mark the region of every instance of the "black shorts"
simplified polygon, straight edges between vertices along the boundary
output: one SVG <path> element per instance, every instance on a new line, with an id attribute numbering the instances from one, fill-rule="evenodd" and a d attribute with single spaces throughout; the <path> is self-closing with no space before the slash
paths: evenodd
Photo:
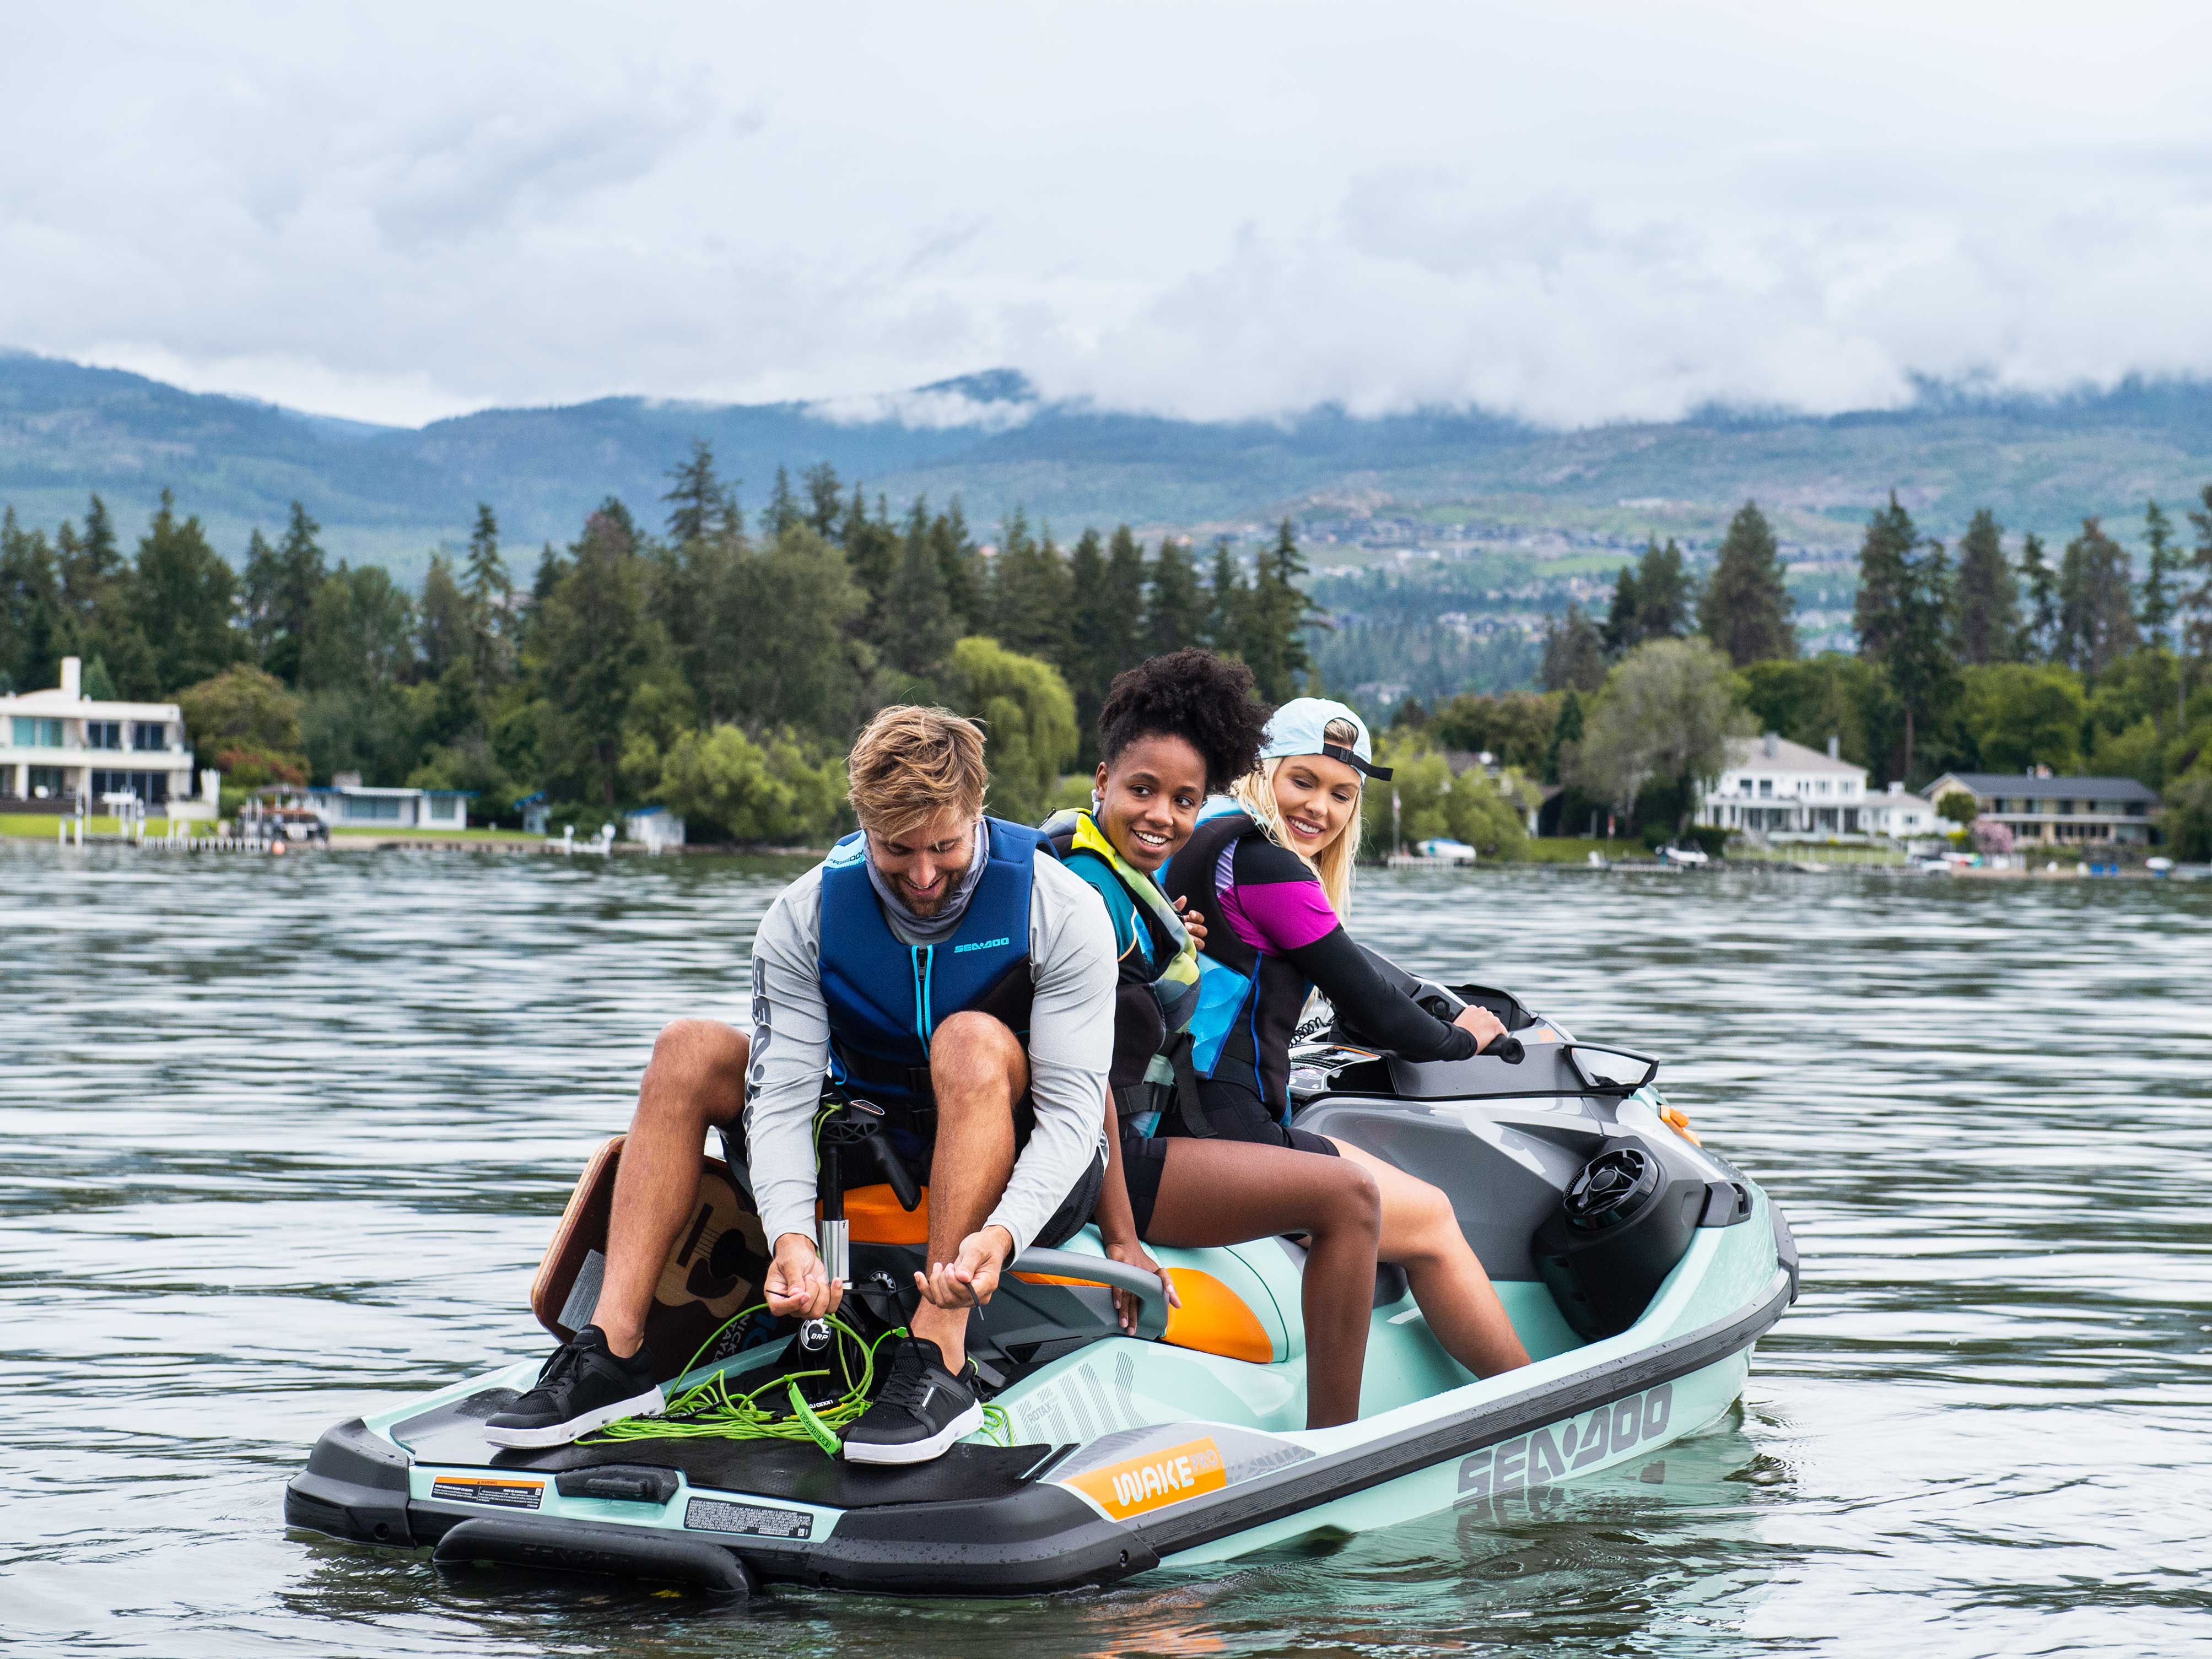
<path id="1" fill-rule="evenodd" d="M 1316 1133 L 1281 1125 L 1254 1091 L 1216 1079 L 1201 1080 L 1198 1090 L 1207 1123 L 1216 1139 L 1276 1146 L 1333 1158 L 1340 1155 L 1333 1142 Z M 1133 1132 L 1127 1119 L 1121 1121 L 1121 1147 L 1125 1182 L 1139 1237 L 1148 1237 L 1168 1147 L 1172 1139 L 1188 1137 L 1179 1114 L 1171 1104 L 1161 1115 L 1157 1133 L 1148 1136 Z"/>
<path id="2" fill-rule="evenodd" d="M 1032 1248 L 1057 1248 L 1092 1221 L 1107 1173 L 1107 1149 L 1102 1138 L 1066 1198 L 1030 1242 Z M 882 1172 L 870 1158 L 856 1157 L 841 1164 L 841 1184 L 848 1190 L 880 1183 Z M 919 1186 L 927 1187 L 930 1175 L 929 1147 L 925 1145 L 921 1157 L 902 1151 L 901 1156 Z"/>

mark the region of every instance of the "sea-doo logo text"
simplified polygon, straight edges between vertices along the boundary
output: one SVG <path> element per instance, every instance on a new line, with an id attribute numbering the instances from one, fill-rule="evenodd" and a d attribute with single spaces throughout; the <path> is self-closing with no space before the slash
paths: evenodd
<path id="1" fill-rule="evenodd" d="M 1459 1502 L 1503 1496 L 1545 1486 L 1565 1477 L 1570 1471 L 1590 1468 L 1608 1457 L 1627 1454 L 1644 1441 L 1663 1437 L 1671 1418 L 1672 1384 L 1662 1384 L 1639 1395 L 1630 1396 L 1593 1409 L 1586 1419 L 1572 1419 L 1504 1441 L 1465 1457 L 1459 1467 Z"/>
<path id="2" fill-rule="evenodd" d="M 954 955 L 1004 947 L 1011 944 L 1011 938 L 1002 937 L 990 940 L 973 942 L 959 945 L 954 947 Z"/>
<path id="3" fill-rule="evenodd" d="M 1222 1489 L 1227 1482 L 1218 1444 L 1209 1437 L 1071 1477 L 1066 1483 L 1091 1498 L 1116 1519 L 1180 1501 L 1200 1492 Z"/>

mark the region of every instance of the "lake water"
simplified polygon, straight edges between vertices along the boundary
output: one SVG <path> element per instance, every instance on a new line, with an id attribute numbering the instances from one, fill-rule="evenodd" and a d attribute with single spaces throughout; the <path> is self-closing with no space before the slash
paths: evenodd
<path id="1" fill-rule="evenodd" d="M 1574 1030 L 1665 1055 L 1671 1097 L 1786 1206 L 1805 1252 L 1804 1298 L 1760 1346 L 1738 1419 L 1667 1456 L 1665 1481 L 1577 1488 L 1557 1515 L 1501 1532 L 1442 1517 L 1306 1552 L 1033 1601 L 933 1604 L 780 1593 L 736 1613 L 612 1583 L 439 1577 L 422 1557 L 316 1540 L 283 1528 L 280 1491 L 318 1432 L 395 1390 L 439 1384 L 546 1346 L 524 1307 L 530 1274 L 586 1152 L 623 1125 L 655 1030 L 672 1015 L 741 1013 L 749 935 L 787 871 L 725 861 L 346 853 L 285 860 L 0 847 L 0 1637 L 40 1654 L 888 1655 L 1511 1653 L 2167 1654 L 2212 1650 L 2212 1379 L 2211 885 L 1504 870 L 1370 879 L 1355 921 L 1368 941 L 1433 974 L 1503 982 Z"/>

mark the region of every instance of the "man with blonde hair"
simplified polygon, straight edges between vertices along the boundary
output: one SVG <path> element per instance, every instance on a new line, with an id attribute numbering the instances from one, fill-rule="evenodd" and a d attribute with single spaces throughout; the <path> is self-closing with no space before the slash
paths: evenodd
<path id="1" fill-rule="evenodd" d="M 762 921 L 753 947 L 751 1039 L 714 1021 L 677 1021 L 657 1042 L 619 1170 L 596 1322 L 550 1359 L 538 1387 L 486 1424 L 493 1441 L 514 1446 L 559 1445 L 617 1418 L 663 1409 L 641 1330 L 654 1284 L 696 1195 L 704 1135 L 744 1114 L 751 1183 L 773 1255 L 763 1291 L 773 1312 L 820 1318 L 841 1302 L 814 1243 L 817 1166 L 812 1127 L 827 1079 L 884 1106 L 893 1144 L 929 1188 L 928 1270 L 915 1275 L 919 1301 L 877 1401 L 843 1437 L 848 1461 L 890 1465 L 927 1462 L 981 1425 L 977 1377 L 964 1352 L 969 1310 L 990 1299 L 1004 1268 L 1026 1248 L 1061 1243 L 1090 1219 L 1106 1170 L 1102 1105 L 1111 1055 L 1117 962 L 1110 924 L 1089 886 L 1056 861 L 1041 832 L 986 815 L 982 735 L 972 722 L 940 708 L 886 708 L 862 731 L 847 762 L 851 799 L 862 828 L 780 896 Z"/>

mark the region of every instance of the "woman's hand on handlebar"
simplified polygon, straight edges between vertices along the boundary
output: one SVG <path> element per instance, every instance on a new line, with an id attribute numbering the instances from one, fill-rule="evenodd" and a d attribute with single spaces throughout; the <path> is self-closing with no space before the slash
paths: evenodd
<path id="1" fill-rule="evenodd" d="M 1208 934 L 1203 913 L 1189 907 L 1188 896 L 1177 897 L 1175 901 L 1175 907 L 1184 927 L 1197 947 L 1203 950 Z"/>
<path id="2" fill-rule="evenodd" d="M 1158 1277 L 1170 1306 L 1181 1307 L 1180 1298 L 1171 1279 L 1134 1237 L 1104 1242 L 1103 1253 L 1109 1259 Z M 1136 1334 L 1142 1301 L 1131 1292 L 1117 1288 L 1112 1293 L 1115 1310 L 1122 1331 L 1132 1335 Z"/>
<path id="3" fill-rule="evenodd" d="M 1462 1010 L 1451 1023 L 1455 1025 L 1468 1031 L 1475 1037 L 1478 1052 L 1487 1048 L 1492 1041 L 1505 1033 L 1505 1029 L 1500 1021 L 1485 1008 L 1470 1005 Z"/>

